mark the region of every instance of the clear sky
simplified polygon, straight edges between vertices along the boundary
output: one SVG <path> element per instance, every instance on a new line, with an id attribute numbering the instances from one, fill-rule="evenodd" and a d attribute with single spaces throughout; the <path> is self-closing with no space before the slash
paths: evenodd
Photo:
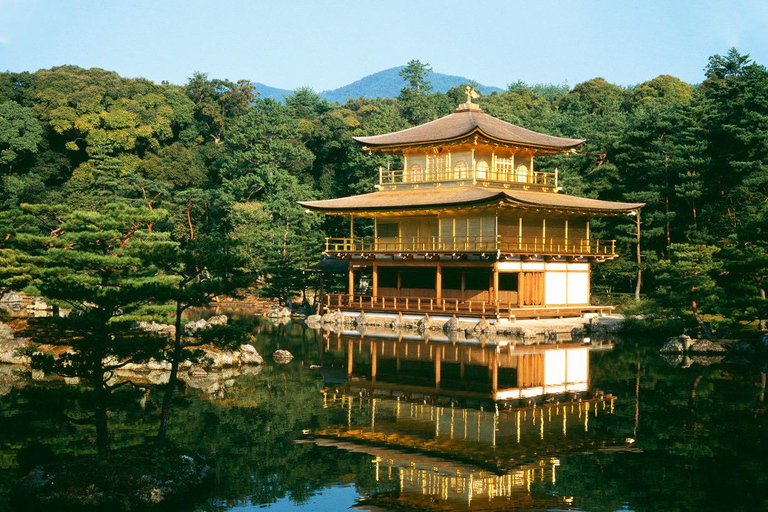
<path id="1" fill-rule="evenodd" d="M 705 0 L 551 1 L 487 1 L 465 2 L 414 0 L 367 1 L 289 0 L 0 0 L 0 70 L 29 71 L 65 64 L 112 69 L 124 76 L 183 83 L 196 70 L 217 78 L 248 79 L 287 89 L 309 86 L 318 91 L 339 87 L 369 74 L 417 59 L 430 63 L 435 71 L 466 76 L 483 84 L 503 87 L 514 81 L 575 84 L 599 76 L 621 85 L 635 84 L 668 73 L 692 83 L 701 82 L 708 56 L 725 53 L 731 45 L 760 63 L 768 66 L 768 0 L 718 1 Z"/>

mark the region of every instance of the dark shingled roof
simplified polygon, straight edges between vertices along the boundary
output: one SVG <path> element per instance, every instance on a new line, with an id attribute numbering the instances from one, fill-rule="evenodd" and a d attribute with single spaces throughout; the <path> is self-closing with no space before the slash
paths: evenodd
<path id="1" fill-rule="evenodd" d="M 436 120 L 414 127 L 386 134 L 363 137 L 354 137 L 354 139 L 371 149 L 383 148 L 390 146 L 402 146 L 415 145 L 462 139 L 476 133 L 483 135 L 492 140 L 513 145 L 560 151 L 566 151 L 582 144 L 586 140 L 562 138 L 536 132 L 501 120 L 487 114 L 478 108 L 459 110 Z"/>
<path id="2" fill-rule="evenodd" d="M 645 203 L 633 203 L 613 202 L 546 192 L 539 192 L 508 189 L 488 188 L 477 186 L 449 187 L 435 189 L 425 189 L 382 191 L 359 195 L 326 200 L 299 202 L 300 205 L 317 212 L 334 213 L 412 210 L 449 207 L 465 207 L 503 201 L 513 206 L 546 208 L 570 211 L 576 210 L 599 215 L 625 214 L 643 207 Z"/>

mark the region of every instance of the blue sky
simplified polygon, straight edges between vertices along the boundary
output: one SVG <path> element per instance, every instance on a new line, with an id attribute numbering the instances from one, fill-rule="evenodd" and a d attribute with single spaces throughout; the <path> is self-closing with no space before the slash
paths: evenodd
<path id="1" fill-rule="evenodd" d="M 485 84 L 503 87 L 519 79 L 531 83 L 576 83 L 599 76 L 622 85 L 636 84 L 662 74 L 672 74 L 692 83 L 701 82 L 708 57 L 736 45 L 741 53 L 748 53 L 759 63 L 768 65 L 768 0 L 696 1 L 679 0 L 585 1 L 492 1 L 464 2 L 413 0 L 364 1 L 156 0 L 0 0 L 0 70 L 29 71 L 65 64 L 112 69 L 125 76 L 182 83 L 195 71 L 204 71 L 217 78 L 248 79 L 291 90 L 306 85 L 318 91 L 339 87 L 369 74 L 417 59 L 431 64 L 435 71 L 466 76 Z"/>

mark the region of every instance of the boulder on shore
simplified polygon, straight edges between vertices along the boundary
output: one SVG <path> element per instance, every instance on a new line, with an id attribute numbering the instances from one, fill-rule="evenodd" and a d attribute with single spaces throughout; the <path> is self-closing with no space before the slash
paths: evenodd
<path id="1" fill-rule="evenodd" d="M 455 332 L 460 330 L 460 324 L 458 318 L 454 316 L 448 320 L 443 326 L 443 329 L 448 332 Z"/>
<path id="2" fill-rule="evenodd" d="M 353 322 L 356 327 L 359 327 L 367 325 L 368 318 L 364 311 L 360 311 L 362 312 L 355 318 Z"/>
<path id="3" fill-rule="evenodd" d="M 174 336 L 176 330 L 174 325 L 168 324 L 163 324 L 153 321 L 150 322 L 142 321 L 135 324 L 135 328 L 141 330 L 148 332 L 155 332 L 162 333 L 166 334 L 170 336 Z"/>
<path id="4" fill-rule="evenodd" d="M 494 326 L 487 319 L 483 317 L 474 327 L 471 332 L 478 333 L 482 333 L 486 334 L 495 331 Z"/>
<path id="5" fill-rule="evenodd" d="M 41 311 L 47 311 L 52 310 L 52 307 L 42 300 L 37 299 L 33 301 L 27 307 L 28 310 Z"/>
<path id="6" fill-rule="evenodd" d="M 22 296 L 16 293 L 10 292 L 0 296 L 0 309 L 11 311 L 20 311 L 23 307 L 23 300 Z"/>
<path id="7" fill-rule="evenodd" d="M 428 314 L 418 320 L 417 324 L 417 328 L 420 332 L 424 332 L 430 330 L 439 329 L 439 323 L 435 322 Z"/>
<path id="8" fill-rule="evenodd" d="M 286 307 L 282 308 L 274 308 L 270 310 L 267 314 L 267 318 L 291 318 L 291 310 Z"/>
<path id="9" fill-rule="evenodd" d="M 308 327 L 313 328 L 317 328 L 321 326 L 323 322 L 323 317 L 319 315 L 310 315 L 305 318 L 305 323 Z"/>
<path id="10" fill-rule="evenodd" d="M 11 327 L 4 323 L 0 322 L 0 341 L 5 341 L 14 339 L 14 333 Z"/>

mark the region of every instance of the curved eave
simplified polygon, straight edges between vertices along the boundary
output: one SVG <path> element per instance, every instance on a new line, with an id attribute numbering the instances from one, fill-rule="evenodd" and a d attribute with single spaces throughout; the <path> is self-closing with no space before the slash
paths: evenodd
<path id="1" fill-rule="evenodd" d="M 385 206 L 355 207 L 340 208 L 329 206 L 328 207 L 307 202 L 299 202 L 298 204 L 315 213 L 322 213 L 330 215 L 342 215 L 360 213 L 395 212 L 421 212 L 430 210 L 449 209 L 460 209 L 492 204 L 503 199 L 501 196 L 497 198 L 489 198 L 463 202 L 459 203 L 455 202 L 424 205 L 407 205 Z"/>
<path id="2" fill-rule="evenodd" d="M 436 198 L 428 201 L 421 201 L 433 197 L 422 195 L 414 200 L 410 194 L 399 192 L 380 192 L 327 200 L 298 202 L 300 205 L 313 212 L 335 215 L 382 213 L 393 212 L 422 212 L 431 210 L 460 209 L 489 205 L 496 203 L 514 208 L 596 216 L 610 216 L 625 215 L 643 208 L 644 203 L 626 203 L 606 201 L 551 193 L 518 191 L 494 190 L 473 187 L 466 189 L 466 199 L 453 196 L 441 200 Z"/>
<path id="3" fill-rule="evenodd" d="M 557 153 L 569 151 L 578 147 L 584 143 L 587 139 L 562 139 L 572 141 L 572 143 L 557 146 L 549 145 L 536 144 L 518 141 L 514 141 L 495 137 L 487 133 L 477 126 L 468 132 L 453 137 L 409 142 L 376 144 L 365 140 L 373 137 L 353 137 L 354 140 L 363 145 L 362 149 L 368 151 L 393 151 L 405 149 L 443 145 L 455 144 L 460 143 L 475 136 L 481 136 L 490 142 L 506 146 L 528 149 L 532 149 L 538 152 L 547 153 Z"/>

